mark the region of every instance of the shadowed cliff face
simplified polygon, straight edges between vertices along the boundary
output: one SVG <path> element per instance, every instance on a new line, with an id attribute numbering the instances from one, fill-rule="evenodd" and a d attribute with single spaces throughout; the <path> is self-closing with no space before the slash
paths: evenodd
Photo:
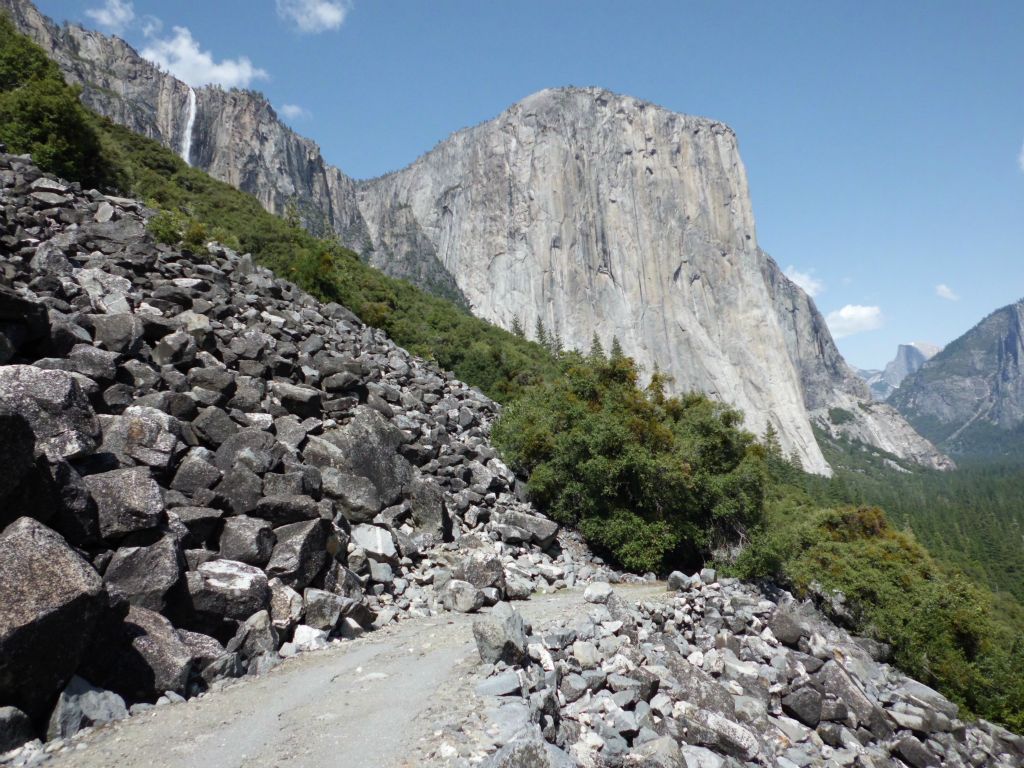
<path id="1" fill-rule="evenodd" d="M 955 454 L 986 456 L 997 455 L 1019 457 L 1024 427 L 1024 300 L 997 310 L 949 345 L 908 377 L 890 398 L 890 402 L 920 431 Z"/>
<path id="2" fill-rule="evenodd" d="M 404 170 L 360 183 L 325 163 L 316 144 L 286 128 L 262 95 L 209 87 L 198 89 L 189 161 L 216 177 L 255 195 L 268 210 L 281 213 L 293 205 L 306 225 L 316 233 L 332 233 L 378 268 L 472 307 L 474 313 L 509 329 L 516 317 L 528 329 L 540 320 L 569 347 L 587 348 L 594 332 L 607 344 L 614 337 L 649 373 L 656 365 L 674 377 L 676 391 L 698 389 L 744 410 L 748 429 L 761 434 L 773 422 L 787 453 L 796 453 L 809 471 L 829 472 L 811 429 L 812 418 L 834 433 L 838 430 L 823 414 L 838 406 L 856 414 L 841 430 L 901 456 L 939 467 L 945 460 L 891 409 L 857 407 L 871 397 L 839 354 L 815 305 L 758 247 L 745 174 L 733 131 L 719 122 L 681 115 L 600 89 L 553 89 L 531 96 L 488 123 L 455 134 Z M 189 87 L 141 59 L 126 43 L 73 27 L 55 28 L 25 0 L 0 0 L 19 24 L 53 55 L 71 80 L 84 86 L 83 99 L 94 109 L 179 151 L 189 118 Z"/>

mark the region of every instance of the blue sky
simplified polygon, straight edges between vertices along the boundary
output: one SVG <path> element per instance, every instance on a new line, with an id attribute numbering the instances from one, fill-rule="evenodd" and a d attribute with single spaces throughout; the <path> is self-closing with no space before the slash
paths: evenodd
<path id="1" fill-rule="evenodd" d="M 677 110 L 726 121 L 737 131 L 750 182 L 761 246 L 814 291 L 848 361 L 861 367 L 881 367 L 901 341 L 947 343 L 996 308 L 1024 297 L 1024 3 L 880 2 L 530 2 L 315 0 L 38 0 L 46 14 L 117 32 L 139 49 L 172 63 L 193 80 L 214 79 L 263 91 L 299 132 L 318 140 L 327 159 L 352 176 L 364 179 L 404 166 L 456 129 L 491 118 L 515 101 L 543 87 L 596 84 Z"/>

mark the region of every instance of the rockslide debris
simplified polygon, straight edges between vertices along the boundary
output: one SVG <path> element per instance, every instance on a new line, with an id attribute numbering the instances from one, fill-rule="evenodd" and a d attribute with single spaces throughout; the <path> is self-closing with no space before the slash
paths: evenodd
<path id="1" fill-rule="evenodd" d="M 484 762 L 490 768 L 552 768 L 564 766 L 642 766 L 646 768 L 724 768 L 728 766 L 831 767 L 1021 766 L 1024 762 L 1024 739 L 983 720 L 969 725 L 958 719 L 958 707 L 933 689 L 909 679 L 883 661 L 889 649 L 879 643 L 852 637 L 785 592 L 765 592 L 706 571 L 689 578 L 677 573 L 665 599 L 629 604 L 606 585 L 587 588 L 591 611 L 583 618 L 529 628 L 509 603 L 500 604 L 473 625 L 479 651 L 492 673 L 476 687 L 494 726 L 486 732 L 500 734 L 499 749 Z M 469 765 L 466 757 L 449 764 Z"/>
<path id="2" fill-rule="evenodd" d="M 199 695 L 221 679 L 266 671 L 286 657 L 399 620 L 447 610 L 468 611 L 597 578 L 618 578 L 576 540 L 517 497 L 516 479 L 490 446 L 487 434 L 498 407 L 481 394 L 400 348 L 337 304 L 324 305 L 240 255 L 212 244 L 207 253 L 180 252 L 153 242 L 146 234 L 143 206 L 44 176 L 27 157 L 0 156 L 0 555 L 0 754 L 36 737 L 68 738 L 80 729 L 126 716 L 155 702 Z"/>

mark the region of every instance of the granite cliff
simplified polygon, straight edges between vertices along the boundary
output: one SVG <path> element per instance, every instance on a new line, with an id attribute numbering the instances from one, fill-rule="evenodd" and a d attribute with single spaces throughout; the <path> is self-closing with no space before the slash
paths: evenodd
<path id="1" fill-rule="evenodd" d="M 210 87 L 193 89 L 145 61 L 125 42 L 73 26 L 57 27 L 25 0 L 0 0 L 16 22 L 53 56 L 93 109 L 176 150 L 197 166 L 255 196 L 272 212 L 294 208 L 312 231 L 333 233 L 376 267 L 472 307 L 473 313 L 508 328 L 516 318 L 528 329 L 539 320 L 568 346 L 586 348 L 595 332 L 606 344 L 614 337 L 649 372 L 656 364 L 674 377 L 676 390 L 698 389 L 743 409 L 749 429 L 760 433 L 773 422 L 786 452 L 796 455 L 810 472 L 829 473 L 811 425 L 866 441 L 900 457 L 940 468 L 949 462 L 888 407 L 870 403 L 870 392 L 842 359 L 816 306 L 758 246 L 746 178 L 734 132 L 720 122 L 677 114 L 645 102 L 594 88 L 547 89 L 514 105 L 495 119 L 453 135 L 407 168 L 381 178 L 356 182 L 324 161 L 316 145 L 285 126 L 262 95 Z M 837 407 L 854 416 L 838 425 L 826 416 Z"/>
<path id="2" fill-rule="evenodd" d="M 889 400 L 918 431 L 954 454 L 985 456 L 1019 456 L 1024 434 L 1024 299 L 995 311 L 924 364 L 918 371 L 907 377 Z"/>

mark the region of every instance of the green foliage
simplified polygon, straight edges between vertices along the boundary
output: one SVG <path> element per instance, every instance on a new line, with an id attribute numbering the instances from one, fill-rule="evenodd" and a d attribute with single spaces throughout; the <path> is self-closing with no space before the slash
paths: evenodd
<path id="1" fill-rule="evenodd" d="M 702 561 L 715 547 L 737 541 L 761 516 L 765 478 L 761 453 L 750 435 L 740 429 L 741 414 L 697 394 L 666 398 L 661 379 L 645 390 L 638 387 L 636 365 L 626 356 L 611 360 L 566 353 L 561 376 L 534 387 L 507 408 L 493 431 L 493 440 L 515 471 L 528 475 L 530 496 L 560 522 L 579 527 L 589 541 L 629 569 L 661 571 Z"/>
<path id="2" fill-rule="evenodd" d="M 68 179 L 81 182 L 84 186 L 106 188 L 116 181 L 110 173 L 111 167 L 97 130 L 98 119 L 79 103 L 78 91 L 65 83 L 57 66 L 47 58 L 42 50 L 27 38 L 19 34 L 6 14 L 0 14 L 0 138 L 13 153 L 31 153 L 38 166 Z"/>
<path id="3" fill-rule="evenodd" d="M 838 426 L 853 421 L 856 415 L 845 409 L 837 407 L 832 407 L 828 412 L 831 423 Z"/>
<path id="4" fill-rule="evenodd" d="M 995 607 L 992 595 L 959 573 L 949 571 L 936 562 L 910 533 L 895 530 L 881 510 L 875 507 L 819 508 L 808 494 L 793 486 L 774 486 L 768 502 L 765 525 L 758 529 L 731 571 L 744 579 L 769 578 L 783 583 L 802 596 L 818 590 L 842 592 L 854 611 L 858 632 L 892 644 L 895 663 L 912 676 L 938 688 L 971 712 L 1020 729 L 1024 724 L 1024 647 L 1016 640 L 1021 614 L 1018 606 L 1009 616 Z"/>

